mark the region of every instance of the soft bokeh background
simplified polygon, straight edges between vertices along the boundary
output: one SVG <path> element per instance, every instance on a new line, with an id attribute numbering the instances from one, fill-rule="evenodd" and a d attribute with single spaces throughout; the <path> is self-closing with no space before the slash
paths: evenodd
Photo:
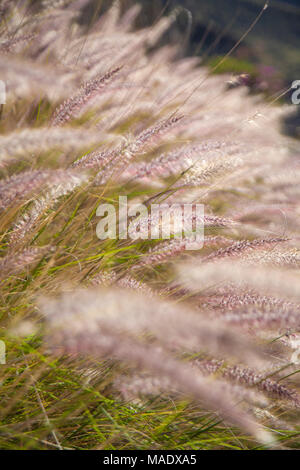
<path id="1" fill-rule="evenodd" d="M 169 15 L 178 8 L 177 15 L 172 28 L 165 35 L 159 45 L 165 42 L 171 42 L 182 45 L 181 50 L 182 55 L 200 56 L 203 64 L 213 68 L 233 48 L 250 26 L 257 19 L 266 1 L 264 0 L 119 0 L 124 10 L 137 1 L 142 4 L 142 11 L 138 18 L 136 26 L 141 27 L 151 25 L 163 15 Z M 249 74 L 248 86 L 251 93 L 264 93 L 267 97 L 272 98 L 283 93 L 281 101 L 287 103 L 291 103 L 291 92 L 286 92 L 294 80 L 300 79 L 300 0 L 270 0 L 268 7 L 251 30 L 221 66 L 217 68 L 216 73 Z M 284 132 L 295 137 L 300 137 L 300 107 L 296 105 L 290 116 L 283 124 Z M 84 10 L 83 21 L 88 23 L 111 4 L 111 0 L 92 0 Z"/>
<path id="2" fill-rule="evenodd" d="M 168 15 L 177 8 L 181 9 L 171 31 L 167 38 L 177 42 L 184 38 L 185 54 L 200 55 L 205 63 L 213 57 L 228 53 L 257 17 L 266 2 L 261 0 L 120 0 L 124 10 L 131 4 L 138 2 L 142 4 L 142 11 L 138 19 L 138 26 L 150 25 L 163 15 Z M 257 23 L 234 52 L 231 56 L 242 62 L 241 69 L 247 69 L 246 62 L 250 71 L 256 68 L 256 72 L 262 75 L 272 88 L 278 88 L 284 81 L 288 82 L 300 78 L 300 0 L 269 0 L 269 6 Z M 91 17 L 111 5 L 111 0 L 92 0 L 84 12 L 84 21 L 89 22 Z M 233 64 L 229 64 L 227 68 L 235 70 Z"/>
<path id="3" fill-rule="evenodd" d="M 176 5 L 188 9 L 191 15 L 188 21 L 188 14 L 183 11 L 177 22 L 181 31 L 191 29 L 188 50 L 190 54 L 204 54 L 205 59 L 208 55 L 224 54 L 228 52 L 240 38 L 257 16 L 265 3 L 265 0 L 172 0 L 157 0 L 153 1 L 141 0 L 144 6 L 143 21 L 151 21 L 161 13 L 162 7 L 167 12 L 172 10 Z M 269 6 L 253 29 L 238 48 L 233 56 L 249 62 L 267 67 L 280 77 L 290 80 L 293 80 L 300 77 L 300 0 L 288 0 L 282 1 L 270 0 Z M 192 23 L 190 28 L 189 21 Z"/>

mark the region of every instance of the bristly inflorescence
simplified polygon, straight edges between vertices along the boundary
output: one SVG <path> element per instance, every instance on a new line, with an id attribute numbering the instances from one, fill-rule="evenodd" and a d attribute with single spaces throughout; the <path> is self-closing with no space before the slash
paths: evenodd
<path id="1" fill-rule="evenodd" d="M 94 78 L 83 84 L 78 93 L 73 96 L 65 101 L 54 113 L 52 120 L 52 126 L 60 126 L 64 124 L 77 115 L 89 101 L 99 93 L 104 90 L 107 85 L 112 82 L 112 81 L 119 72 L 122 67 L 118 67 L 113 70 L 108 72 L 102 76 Z"/>

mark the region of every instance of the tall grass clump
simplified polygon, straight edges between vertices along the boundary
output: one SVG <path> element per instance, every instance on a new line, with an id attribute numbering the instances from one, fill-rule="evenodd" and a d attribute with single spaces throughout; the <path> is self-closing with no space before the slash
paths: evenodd
<path id="1" fill-rule="evenodd" d="M 290 109 L 248 94 L 246 87 L 228 88 L 228 76 L 211 74 L 193 58 L 178 59 L 178 50 L 172 46 L 154 47 L 177 16 L 163 17 L 146 29 L 132 29 L 140 8 L 136 5 L 122 13 L 118 2 L 87 27 L 80 19 L 87 1 L 43 2 L 37 5 L 2 1 L 1 17 L 0 76 L 6 87 L 6 103 L 2 105 L 0 128 L 0 151 L 1 299 L 0 338 L 6 345 L 6 364 L 1 364 L 0 448 L 6 449 L 203 449 L 299 448 L 300 274 L 300 186 L 299 145 L 280 134 L 280 120 Z M 127 196 L 129 206 L 139 203 L 202 203 L 206 209 L 203 218 L 205 228 L 204 247 L 187 250 L 188 239 L 148 240 L 142 238 L 143 228 L 160 220 L 139 220 L 141 238 L 100 240 L 96 234 L 98 205 L 108 203 L 117 205 L 120 195 Z"/>

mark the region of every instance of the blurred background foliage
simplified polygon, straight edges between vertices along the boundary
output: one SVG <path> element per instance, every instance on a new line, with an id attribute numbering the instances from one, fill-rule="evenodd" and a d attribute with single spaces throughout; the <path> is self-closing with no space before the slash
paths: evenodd
<path id="1" fill-rule="evenodd" d="M 163 15 L 169 15 L 177 9 L 176 19 L 171 27 L 161 40 L 158 46 L 169 43 L 181 44 L 181 55 L 200 56 L 202 64 L 214 69 L 223 57 L 234 47 L 258 16 L 266 1 L 264 0 L 120 0 L 123 11 L 134 3 L 138 2 L 143 6 L 136 25 L 137 28 L 151 25 Z M 283 92 L 282 102 L 291 103 L 290 96 L 292 91 L 284 93 L 291 85 L 294 80 L 300 79 L 300 0 L 270 0 L 268 9 L 264 11 L 259 20 L 252 29 L 224 62 L 213 73 L 248 74 L 247 84 L 250 92 L 263 92 L 269 97 L 275 97 Z M 112 4 L 111 0 L 92 0 L 83 10 L 82 21 L 89 25 L 105 10 Z M 286 133 L 295 137 L 300 137 L 300 106 L 295 107 L 283 126 Z"/>
<path id="2" fill-rule="evenodd" d="M 177 31 L 190 33 L 187 53 L 192 55 L 199 54 L 206 60 L 212 56 L 225 54 L 234 46 L 257 16 L 266 0 L 157 0 L 141 0 L 143 11 L 141 15 L 141 21 L 150 22 L 160 15 L 163 8 L 165 8 L 165 14 L 171 11 L 177 6 L 184 8 L 177 20 Z M 270 68 L 269 73 L 273 72 L 277 79 L 281 78 L 290 81 L 300 77 L 300 0 L 288 0 L 282 1 L 270 0 L 269 6 L 253 29 L 242 42 L 233 55 L 238 59 L 252 63 L 258 67 L 262 65 Z M 173 30 L 173 36 L 176 41 L 176 34 Z"/>
<path id="3" fill-rule="evenodd" d="M 204 64 L 209 62 L 213 58 L 227 54 L 235 45 L 258 15 L 266 0 L 119 0 L 124 11 L 130 5 L 137 2 L 142 4 L 142 10 L 137 21 L 137 26 L 142 27 L 150 25 L 163 15 L 170 15 L 177 7 L 178 11 L 175 23 L 163 40 L 170 40 L 183 45 L 185 55 L 200 55 Z M 268 77 L 272 76 L 272 83 L 268 83 L 274 89 L 283 84 L 300 78 L 300 0 L 269 0 L 269 6 L 255 26 L 236 49 L 232 55 L 235 60 L 229 61 L 225 71 L 236 72 L 237 61 L 241 61 L 241 70 L 250 69 L 253 73 L 253 64 L 266 81 L 271 81 Z M 92 0 L 84 9 L 83 20 L 89 24 L 96 11 L 100 12 L 112 4 L 111 0 Z"/>

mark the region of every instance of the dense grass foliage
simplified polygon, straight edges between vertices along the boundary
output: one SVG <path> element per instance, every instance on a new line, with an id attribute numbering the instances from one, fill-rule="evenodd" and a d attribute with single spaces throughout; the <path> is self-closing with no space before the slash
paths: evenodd
<path id="1" fill-rule="evenodd" d="M 118 1 L 103 15 L 93 17 L 88 27 L 80 22 L 81 11 L 89 1 L 43 2 L 33 10 L 22 2 L 1 2 L 0 78 L 6 86 L 6 102 L 2 106 L 0 126 L 0 151 L 1 299 L 0 338 L 6 345 L 6 363 L 0 365 L 0 449 L 224 449 L 299 448 L 299 394 L 300 302 L 299 143 L 280 135 L 280 119 L 290 114 L 289 106 L 278 106 L 276 95 L 268 100 L 249 94 L 243 78 L 216 74 L 201 66 L 198 59 L 181 59 L 175 46 L 154 47 L 176 18 L 177 10 L 145 29 L 134 30 L 132 26 L 140 8 L 136 5 L 121 15 Z M 99 239 L 96 234 L 98 205 L 108 203 L 118 208 L 119 196 L 127 196 L 129 208 L 136 204 L 204 204 L 204 243 L 187 250 L 189 239 L 144 239 L 142 233 L 152 225 L 160 228 L 161 218 L 131 218 L 138 228 L 136 238 Z M 223 58 L 213 68 L 223 67 Z"/>

